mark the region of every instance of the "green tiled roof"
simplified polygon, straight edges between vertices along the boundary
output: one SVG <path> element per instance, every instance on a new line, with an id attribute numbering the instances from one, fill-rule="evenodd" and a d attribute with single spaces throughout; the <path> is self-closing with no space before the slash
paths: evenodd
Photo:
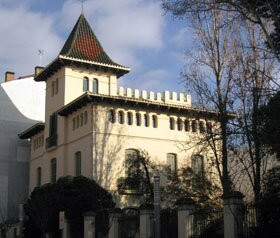
<path id="1" fill-rule="evenodd" d="M 90 26 L 83 14 L 81 14 L 69 37 L 68 38 L 60 53 L 60 55 L 71 58 L 82 60 L 90 61 L 95 63 L 104 64 L 110 66 L 121 67 L 125 67 L 113 62 L 103 49 L 101 45 Z"/>

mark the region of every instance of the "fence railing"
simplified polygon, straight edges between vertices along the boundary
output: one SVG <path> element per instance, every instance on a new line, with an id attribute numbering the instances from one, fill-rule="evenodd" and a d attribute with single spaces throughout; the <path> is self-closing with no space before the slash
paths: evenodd
<path id="1" fill-rule="evenodd" d="M 219 210 L 213 211 L 214 210 L 210 211 L 198 211 L 200 212 L 194 211 L 194 212 L 190 214 L 190 222 L 188 223 L 189 229 L 191 232 L 191 237 L 194 238 L 204 238 L 209 237 L 218 238 L 223 237 L 223 210 Z"/>

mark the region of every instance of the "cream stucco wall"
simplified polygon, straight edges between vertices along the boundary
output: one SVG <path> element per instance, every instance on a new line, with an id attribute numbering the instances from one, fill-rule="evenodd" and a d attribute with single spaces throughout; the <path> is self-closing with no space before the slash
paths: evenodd
<path id="1" fill-rule="evenodd" d="M 42 167 L 42 184 L 50 182 L 51 176 L 51 167 L 50 163 L 53 158 L 57 158 L 57 178 L 68 175 L 75 175 L 75 153 L 80 150 L 82 161 L 82 175 L 95 179 L 101 185 L 112 192 L 116 190 L 116 180 L 124 175 L 124 162 L 126 149 L 134 149 L 147 152 L 153 161 L 160 165 L 165 165 L 167 161 L 167 153 L 177 153 L 178 167 L 191 166 L 191 158 L 193 154 L 201 153 L 199 146 L 193 146 L 201 134 L 183 130 L 180 132 L 175 124 L 175 130 L 170 130 L 169 125 L 169 120 L 171 116 L 175 119 L 204 120 L 201 118 L 194 118 L 190 113 L 182 114 L 171 113 L 167 110 L 163 111 L 156 109 L 151 110 L 148 104 L 143 108 L 137 108 L 129 106 L 126 104 L 121 105 L 92 102 L 68 115 L 64 117 L 58 115 L 58 125 L 57 130 L 58 140 L 57 145 L 47 149 L 45 145 L 31 151 L 30 172 L 30 192 L 35 188 L 37 180 L 37 168 Z M 83 94 L 83 78 L 87 76 L 90 80 L 89 90 L 92 90 L 92 79 L 97 78 L 99 82 L 99 93 L 107 95 L 117 95 L 117 81 L 116 76 L 108 73 L 93 71 L 87 69 L 66 67 L 59 70 L 46 81 L 46 120 L 44 134 L 45 141 L 49 136 L 49 119 L 50 115 L 77 98 Z M 109 110 L 113 110 L 117 114 L 120 110 L 124 112 L 125 118 L 124 124 L 119 124 L 116 116 L 116 123 L 109 122 L 108 117 Z M 59 88 L 58 93 L 52 96 L 51 89 L 51 85 L 57 78 L 59 82 Z M 136 113 L 140 113 L 142 120 L 142 125 L 138 127 L 135 123 L 135 119 Z M 157 116 L 158 124 L 157 128 L 153 128 L 151 123 L 153 114 Z M 133 116 L 133 124 L 128 126 L 127 119 L 127 112 L 131 112 Z M 149 115 L 150 121 L 149 127 L 145 127 L 143 120 L 144 114 Z M 210 170 L 207 161 L 211 156 L 210 152 L 205 152 L 205 169 Z M 37 138 L 43 136 L 43 131 L 31 138 L 32 145 Z M 87 122 L 81 125 L 81 114 L 84 118 L 85 113 L 87 113 Z M 79 126 L 77 129 L 77 119 L 79 116 Z M 190 107 L 190 98 L 188 104 Z M 75 119 L 75 128 L 73 125 Z"/>

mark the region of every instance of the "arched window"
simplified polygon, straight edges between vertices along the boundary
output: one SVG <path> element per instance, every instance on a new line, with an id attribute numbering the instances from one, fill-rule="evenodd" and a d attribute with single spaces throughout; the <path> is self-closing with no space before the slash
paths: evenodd
<path id="1" fill-rule="evenodd" d="M 185 119 L 184 123 L 185 131 L 190 131 L 190 121 L 187 119 Z"/>
<path id="2" fill-rule="evenodd" d="M 149 127 L 149 116 L 150 115 L 146 114 L 144 116 L 144 123 L 145 127 Z"/>
<path id="3" fill-rule="evenodd" d="M 75 175 L 77 176 L 81 176 L 81 152 L 79 151 L 75 153 Z"/>
<path id="4" fill-rule="evenodd" d="M 191 167 L 194 173 L 200 176 L 202 176 L 204 172 L 204 166 L 203 157 L 200 155 L 194 155 L 193 157 L 192 155 L 192 160 Z"/>
<path id="5" fill-rule="evenodd" d="M 54 81 L 52 81 L 51 86 L 51 96 L 53 97 L 55 92 L 55 88 Z"/>
<path id="6" fill-rule="evenodd" d="M 175 130 L 175 119 L 172 117 L 170 117 L 170 122 L 169 120 L 170 126 L 170 130 Z"/>
<path id="7" fill-rule="evenodd" d="M 50 178 L 51 176 L 50 181 L 51 183 L 55 183 L 56 182 L 57 172 L 57 163 L 56 158 L 53 158 L 51 161 L 51 169 Z"/>
<path id="8" fill-rule="evenodd" d="M 212 132 L 213 126 L 211 122 L 207 122 L 206 125 L 208 135 L 209 134 L 213 133 Z"/>
<path id="9" fill-rule="evenodd" d="M 137 126 L 141 126 L 141 114 L 140 113 L 136 113 L 135 119 L 135 123 Z"/>
<path id="10" fill-rule="evenodd" d="M 136 177 L 139 175 L 140 171 L 140 170 L 139 151 L 134 149 L 127 149 L 125 152 L 125 171 L 126 177 Z"/>
<path id="11" fill-rule="evenodd" d="M 177 123 L 177 129 L 180 131 L 182 131 L 183 127 L 183 123 L 182 119 L 178 118 Z"/>
<path id="12" fill-rule="evenodd" d="M 58 78 L 55 80 L 55 94 L 58 94 L 59 85 Z"/>
<path id="13" fill-rule="evenodd" d="M 93 79 L 93 91 L 92 89 L 93 93 L 97 94 L 99 90 L 98 80 L 97 79 Z"/>
<path id="14" fill-rule="evenodd" d="M 152 126 L 153 128 L 157 128 L 158 126 L 158 119 L 156 115 L 153 115 L 152 118 Z"/>
<path id="15" fill-rule="evenodd" d="M 169 167 L 171 171 L 171 172 L 176 173 L 177 173 L 178 166 L 177 161 L 177 155 L 174 153 L 168 153 L 167 156 L 167 166 L 169 166 Z"/>
<path id="16" fill-rule="evenodd" d="M 193 120 L 192 123 L 192 132 L 197 132 L 198 128 L 198 122 L 195 120 Z"/>
<path id="17" fill-rule="evenodd" d="M 110 111 L 109 109 L 108 116 L 108 121 L 112 123 L 115 123 L 115 112 L 112 108 Z"/>
<path id="18" fill-rule="evenodd" d="M 75 130 L 76 126 L 76 119 L 74 117 L 72 121 L 73 125 L 73 130 Z"/>
<path id="19" fill-rule="evenodd" d="M 41 173 L 41 167 L 38 167 L 37 170 L 37 185 L 38 187 L 41 186 L 41 176 L 42 178 Z"/>
<path id="20" fill-rule="evenodd" d="M 133 116 L 132 112 L 128 112 L 127 115 L 127 123 L 128 125 L 132 125 L 133 123 Z"/>
<path id="21" fill-rule="evenodd" d="M 120 124 L 124 124 L 124 112 L 123 111 L 119 111 L 118 114 L 118 123 Z"/>
<path id="22" fill-rule="evenodd" d="M 86 77 L 84 77 L 83 80 L 83 90 L 84 92 L 89 90 L 89 79 Z"/>
<path id="23" fill-rule="evenodd" d="M 83 126 L 84 122 L 84 117 L 82 112 L 80 115 L 80 125 Z"/>
<path id="24" fill-rule="evenodd" d="M 80 119 L 79 115 L 77 115 L 76 120 L 76 128 L 79 128 L 80 124 Z"/>
<path id="25" fill-rule="evenodd" d="M 84 113 L 84 123 L 86 126 L 88 119 L 88 114 L 86 110 Z"/>
<path id="26" fill-rule="evenodd" d="M 206 132 L 206 128 L 205 123 L 204 121 L 199 121 L 199 129 L 200 133 L 205 133 Z"/>

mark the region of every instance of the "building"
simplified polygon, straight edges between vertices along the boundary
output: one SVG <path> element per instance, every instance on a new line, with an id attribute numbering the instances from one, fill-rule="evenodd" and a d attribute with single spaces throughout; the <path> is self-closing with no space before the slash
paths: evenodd
<path id="1" fill-rule="evenodd" d="M 23 141 L 18 138 L 18 133 L 37 122 L 44 119 L 44 109 L 45 99 L 43 95 L 45 90 L 45 86 L 44 83 L 35 83 L 32 76 L 24 77 L 14 80 L 14 73 L 8 71 L 6 74 L 5 82 L 0 84 L 0 224 L 6 222 L 12 223 L 18 220 L 19 213 L 18 208 L 20 204 L 24 203 L 28 197 L 29 166 L 30 152 L 30 145 L 29 141 Z"/>
<path id="2" fill-rule="evenodd" d="M 190 144 L 188 150 L 182 150 L 181 145 L 191 141 L 201 133 L 205 132 L 207 123 L 204 118 L 210 118 L 216 113 L 192 108 L 190 96 L 167 91 L 159 93 L 127 89 L 118 86 L 118 78 L 130 72 L 130 68 L 122 66 L 111 60 L 102 47 L 83 14 L 79 18 L 69 37 L 58 56 L 47 66 L 34 77 L 35 82 L 46 82 L 46 94 L 45 123 L 37 123 L 20 134 L 20 139 L 31 139 L 30 182 L 29 186 L 30 192 L 37 186 L 47 183 L 56 181 L 59 177 L 69 175 L 82 175 L 94 179 L 101 185 L 111 191 L 116 191 L 118 179 L 129 176 L 129 169 L 134 170 L 127 163 L 128 159 L 136 158 L 141 151 L 146 151 L 154 161 L 160 164 L 169 164 L 174 171 L 181 166 L 192 166 L 197 170 L 207 169 L 207 156 L 200 153 L 200 148 L 193 148 Z M 120 197 L 121 204 L 125 203 L 125 196 Z"/>

